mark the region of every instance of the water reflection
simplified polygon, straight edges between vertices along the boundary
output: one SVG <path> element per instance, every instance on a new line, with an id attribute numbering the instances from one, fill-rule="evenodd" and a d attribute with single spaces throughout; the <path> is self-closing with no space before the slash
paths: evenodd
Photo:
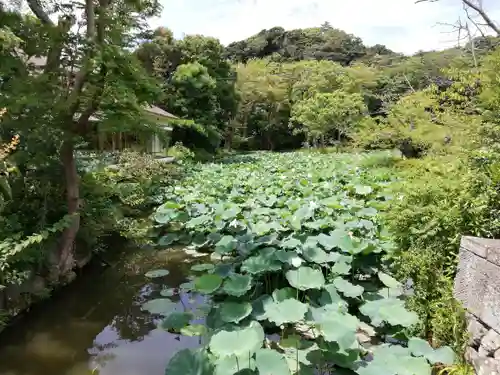
<path id="1" fill-rule="evenodd" d="M 157 328 L 157 320 L 150 314 L 141 310 L 142 303 L 158 294 L 165 284 L 175 287 L 187 281 L 186 275 L 192 263 L 179 256 L 172 259 L 165 265 L 166 254 L 158 253 L 144 258 L 136 256 L 132 261 L 123 262 L 96 275 L 86 275 L 57 295 L 49 302 L 37 307 L 25 318 L 0 335 L 0 375 L 81 375 L 88 374 L 111 375 L 163 375 L 167 362 L 180 349 L 199 346 L 199 338 L 179 336 Z M 164 278 L 153 281 L 145 279 L 144 272 L 159 267 L 169 269 L 170 274 Z M 187 303 L 192 298 L 188 295 L 181 295 L 183 302 Z M 182 305 L 178 295 L 172 299 Z"/>

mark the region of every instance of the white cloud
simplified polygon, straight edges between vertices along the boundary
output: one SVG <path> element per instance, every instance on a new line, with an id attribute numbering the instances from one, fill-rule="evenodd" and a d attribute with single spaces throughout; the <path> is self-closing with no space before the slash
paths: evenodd
<path id="1" fill-rule="evenodd" d="M 456 35 L 450 32 L 451 28 L 436 23 L 454 23 L 461 14 L 460 0 L 443 0 L 439 2 L 415 4 L 415 0 L 313 0 L 309 1 L 299 0 L 184 0 L 170 1 L 164 0 L 164 10 L 162 16 L 152 22 L 153 26 L 163 26 L 171 28 L 177 36 L 196 33 L 217 37 L 225 44 L 248 37 L 266 28 L 281 26 L 286 29 L 318 26 L 328 20 L 332 26 L 360 36 L 367 45 L 384 44 L 397 52 L 412 53 L 418 50 L 443 49 L 456 44 Z M 485 5 L 493 17 L 500 20 L 500 4 L 492 5 L 499 0 L 488 0 Z"/>

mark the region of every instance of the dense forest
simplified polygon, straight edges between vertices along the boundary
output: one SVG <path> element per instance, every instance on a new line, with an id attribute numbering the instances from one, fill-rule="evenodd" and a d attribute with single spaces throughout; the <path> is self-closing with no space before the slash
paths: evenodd
<path id="1" fill-rule="evenodd" d="M 458 27 L 467 36 L 460 46 L 440 51 L 420 51 L 409 57 L 381 45 L 367 46 L 357 37 L 326 23 L 314 28 L 286 30 L 278 26 L 226 46 L 211 36 L 189 35 L 177 40 L 167 27 L 150 30 L 147 20 L 161 11 L 158 1 L 86 0 L 83 9 L 76 2 L 27 0 L 28 12 L 0 1 L 0 291 L 40 275 L 47 290 L 74 279 L 74 269 L 92 253 L 103 254 L 112 235 L 152 246 L 159 232 L 164 246 L 186 238 L 212 244 L 214 231 L 219 241 L 215 247 L 224 254 L 240 251 L 232 234 L 243 224 L 257 244 L 250 251 L 282 246 L 281 251 L 307 245 L 302 237 L 314 232 L 315 244 L 329 250 L 353 246 L 355 235 L 379 246 L 387 245 L 378 225 L 386 227 L 397 250 L 388 260 L 365 254 L 365 259 L 401 281 L 412 279 L 414 292 L 405 305 L 418 315 L 418 321 L 397 302 L 389 307 L 402 311 L 396 323 L 436 347 L 448 344 L 461 359 L 467 342 L 464 312 L 452 294 L 460 237 L 467 234 L 494 238 L 500 236 L 500 161 L 498 157 L 500 106 L 500 31 L 478 2 L 463 1 L 466 10 L 483 20 Z M 123 148 L 120 152 L 102 152 L 94 146 L 102 134 L 114 136 L 129 132 L 137 142 L 155 135 L 171 143 L 166 155 L 174 156 L 179 163 L 167 164 L 146 153 Z M 238 288 L 261 272 L 281 271 L 272 260 L 259 258 L 241 275 L 236 273 L 229 299 L 249 292 Z M 232 154 L 275 151 L 223 171 L 214 163 L 203 169 L 196 163 L 220 161 Z M 261 279 L 262 283 L 287 280 L 305 302 L 308 286 L 290 280 L 288 253 L 282 275 Z M 169 119 L 170 134 L 145 109 L 154 106 L 176 116 Z M 323 276 L 318 276 L 318 255 L 308 255 L 307 275 L 324 286 Z M 336 288 L 349 298 L 359 298 L 364 289 L 342 281 Z M 326 264 L 335 266 L 339 275 L 348 275 L 352 266 L 330 255 Z M 0 323 L 9 316 L 7 295 L 0 293 Z M 276 221 L 254 222 L 248 206 Z M 236 185 L 241 175 L 252 181 L 257 174 L 258 196 L 250 184 Z M 375 192 L 396 198 L 378 211 L 379 199 Z M 342 211 L 352 231 L 330 219 Z M 274 242 L 262 239 L 270 232 L 289 235 Z M 389 275 L 378 280 L 388 287 L 401 285 Z M 339 185 L 320 185 L 327 174 Z M 472 37 L 471 28 L 481 27 L 480 37 Z M 337 194 L 342 203 L 333 202 L 327 194 Z M 358 302 L 338 300 L 352 309 Z M 460 359 L 456 368 L 469 369 Z M 221 285 L 212 288 L 204 286 L 210 295 Z M 255 301 L 237 300 L 246 307 Z M 282 185 L 295 177 L 296 185 Z M 191 362 L 200 358 L 187 357 L 180 360 Z M 339 336 L 334 341 L 349 347 Z"/>

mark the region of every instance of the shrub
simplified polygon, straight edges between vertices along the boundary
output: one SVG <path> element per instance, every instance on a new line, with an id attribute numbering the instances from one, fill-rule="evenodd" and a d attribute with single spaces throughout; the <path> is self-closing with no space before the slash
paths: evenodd
<path id="1" fill-rule="evenodd" d="M 394 190 L 396 197 L 385 215 L 401 251 L 395 259 L 395 267 L 401 279 L 412 279 L 414 294 L 409 301 L 409 306 L 420 314 L 422 324 L 417 329 L 421 335 L 433 340 L 437 344 L 443 343 L 454 346 L 456 350 L 463 349 L 465 328 L 463 324 L 463 313 L 458 302 L 453 299 L 452 291 L 460 239 L 462 235 L 470 235 L 490 237 L 497 235 L 500 231 L 500 222 L 497 217 L 500 198 L 498 187 L 498 180 L 494 172 L 499 170 L 496 164 L 488 166 L 473 164 L 466 157 L 448 156 L 444 157 L 430 157 L 420 160 L 409 160 L 398 163 L 397 168 L 400 179 Z"/>

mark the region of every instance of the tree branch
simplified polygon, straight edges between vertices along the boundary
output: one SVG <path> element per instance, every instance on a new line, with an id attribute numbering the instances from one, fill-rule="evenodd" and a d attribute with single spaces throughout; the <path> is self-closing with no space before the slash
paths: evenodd
<path id="1" fill-rule="evenodd" d="M 471 0 L 462 0 L 462 3 L 472 9 L 479 14 L 484 21 L 486 26 L 492 29 L 497 35 L 498 36 L 500 36 L 500 28 L 489 16 L 483 8 L 481 2 L 478 3 L 480 4 L 476 4 Z M 440 0 L 416 0 L 415 2 L 416 4 L 426 2 L 436 2 Z"/>
<path id="2" fill-rule="evenodd" d="M 85 83 L 92 66 L 92 57 L 94 56 L 96 47 L 95 38 L 96 33 L 95 24 L 95 15 L 94 0 L 85 0 L 85 15 L 87 26 L 86 28 L 87 50 L 79 70 L 76 75 L 74 84 L 70 96 L 69 101 L 68 114 L 73 118 L 74 113 L 77 111 L 81 101 L 80 97 Z"/>
<path id="3" fill-rule="evenodd" d="M 483 19 L 488 26 L 494 31 L 495 31 L 498 36 L 500 36 L 500 29 L 496 24 L 488 15 L 484 10 L 480 4 L 478 5 L 474 4 L 471 0 L 462 0 L 464 4 L 465 4 L 478 13 Z"/>
<path id="4" fill-rule="evenodd" d="M 29 7 L 31 10 L 40 21 L 44 24 L 52 26 L 55 26 L 54 22 L 52 21 L 48 15 L 44 10 L 40 2 L 40 0 L 27 0 Z"/>
<path id="5" fill-rule="evenodd" d="M 108 72 L 107 67 L 103 62 L 101 65 L 97 84 L 90 101 L 88 105 L 79 118 L 77 125 L 78 129 L 85 127 L 89 119 L 98 109 L 104 90 L 106 77 Z M 99 15 L 96 27 L 96 33 L 95 37 L 96 43 L 99 47 L 103 47 L 105 39 L 106 21 L 106 9 L 111 5 L 111 0 L 99 0 Z"/>

